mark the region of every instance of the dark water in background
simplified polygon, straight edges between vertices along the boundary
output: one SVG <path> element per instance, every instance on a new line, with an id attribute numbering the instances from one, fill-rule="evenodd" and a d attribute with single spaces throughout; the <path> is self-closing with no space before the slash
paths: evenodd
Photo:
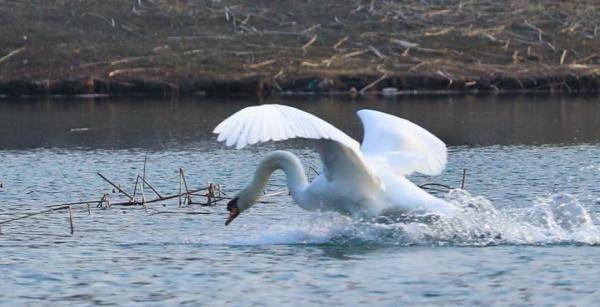
<path id="1" fill-rule="evenodd" d="M 349 220 L 335 215 L 301 211 L 287 195 L 272 197 L 245 213 L 229 227 L 222 226 L 226 215 L 224 206 L 177 208 L 176 201 L 149 208 L 147 213 L 141 208 L 94 210 L 89 217 L 85 208 L 74 209 L 76 233 L 70 237 L 66 212 L 59 212 L 5 225 L 0 240 L 0 305 L 109 304 L 167 305 L 172 304 L 296 305 L 351 304 L 391 305 L 406 304 L 595 304 L 600 298 L 596 290 L 600 280 L 598 256 L 600 207 L 600 102 L 598 97 L 483 96 L 431 96 L 360 100 L 312 97 L 274 98 L 264 102 L 290 104 L 315 114 L 360 140 L 362 128 L 354 112 L 361 108 L 377 109 L 410 119 L 432 131 L 450 145 L 447 172 L 435 178 L 415 176 L 410 179 L 420 183 L 433 181 L 459 187 L 463 168 L 468 168 L 467 193 L 456 191 L 444 196 L 457 204 L 473 206 L 460 219 L 432 225 L 395 223 L 381 224 Z M 184 167 L 192 187 L 211 182 L 221 183 L 230 194 L 244 185 L 260 158 L 273 149 L 291 149 L 308 165 L 318 167 L 320 161 L 307 140 L 261 145 L 238 151 L 217 144 L 210 132 L 219 121 L 242 107 L 259 102 L 241 99 L 213 100 L 198 98 L 171 101 L 149 98 L 69 99 L 51 98 L 11 102 L 0 100 L 0 182 L 0 221 L 19 213 L 41 211 L 46 204 L 97 198 L 112 190 L 94 174 L 98 170 L 130 191 L 136 175 L 142 172 L 144 156 L 148 157 L 148 178 L 164 195 L 176 192 L 178 185 L 177 168 Z M 565 226 L 554 219 L 556 207 L 584 207 L 592 220 Z M 268 189 L 279 192 L 285 183 L 283 174 L 277 174 Z"/>
<path id="2" fill-rule="evenodd" d="M 450 145 L 546 144 L 598 142 L 600 135 L 600 111 L 598 97 L 540 96 L 411 96 L 394 99 L 367 98 L 363 99 L 302 97 L 274 98 L 263 103 L 287 103 L 317 115 L 358 139 L 362 138 L 362 127 L 354 112 L 362 108 L 374 109 L 401 116 L 427 128 Z M 71 148 L 75 147 L 117 149 L 142 148 L 151 149 L 182 148 L 191 143 L 211 140 L 211 129 L 224 118 L 241 108 L 262 102 L 242 99 L 209 100 L 201 98 L 167 101 L 159 99 L 139 97 L 133 98 L 88 99 L 83 98 L 66 100 L 59 98 L 22 100 L 15 103 L 0 102 L 0 149 L 55 148 Z M 75 133 L 77 128 L 90 128 L 84 133 Z"/>

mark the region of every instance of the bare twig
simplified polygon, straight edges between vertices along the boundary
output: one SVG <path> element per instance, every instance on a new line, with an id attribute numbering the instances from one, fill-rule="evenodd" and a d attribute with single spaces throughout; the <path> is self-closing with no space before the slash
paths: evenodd
<path id="1" fill-rule="evenodd" d="M 6 55 L 0 58 L 0 64 L 14 56 L 22 52 L 26 48 L 24 45 L 23 47 L 16 49 L 12 51 Z"/>
<path id="2" fill-rule="evenodd" d="M 183 181 L 184 186 L 186 191 L 187 197 L 187 204 L 189 204 L 193 201 L 192 200 L 189 189 L 188 188 L 187 179 L 186 181 L 185 175 L 183 169 L 184 168 L 180 168 L 180 174 Z"/>
<path id="3" fill-rule="evenodd" d="M 363 94 L 368 90 L 387 78 L 388 78 L 388 74 L 386 73 L 379 78 L 366 86 L 362 89 L 360 91 L 361 94 Z"/>
<path id="4" fill-rule="evenodd" d="M 71 206 L 68 206 L 69 217 L 70 229 L 70 234 L 73 235 L 74 233 L 74 227 L 73 216 Z"/>
<path id="5" fill-rule="evenodd" d="M 261 62 L 255 64 L 249 65 L 246 67 L 253 69 L 259 68 L 264 66 L 268 66 L 276 62 L 275 58 L 270 60 L 268 60 Z"/>
<path id="6" fill-rule="evenodd" d="M 307 52 L 309 47 L 311 46 L 317 41 L 318 35 L 314 35 L 306 44 L 302 46 L 302 49 L 305 55 Z"/>
<path id="7" fill-rule="evenodd" d="M 97 172 L 97 176 L 98 174 L 100 177 L 111 185 L 118 191 L 132 200 L 133 200 L 133 197 L 129 194 L 123 190 L 117 185 L 111 181 L 101 174 L 102 173 Z"/>
<path id="8" fill-rule="evenodd" d="M 42 214 L 56 211 L 60 210 L 64 210 L 69 208 L 69 206 L 60 206 L 62 207 L 58 207 L 50 208 L 50 209 L 37 212 L 26 214 L 22 216 L 2 221 L 0 221 L 0 225 L 5 224 L 22 219 L 28 218 L 34 216 Z"/>
<path id="9" fill-rule="evenodd" d="M 335 44 L 334 44 L 332 48 L 337 51 L 339 51 L 339 47 L 347 41 L 348 41 L 349 37 L 350 36 L 345 36 L 345 37 L 341 39 Z"/>
<path id="10" fill-rule="evenodd" d="M 162 198 L 161 194 L 145 179 L 142 177 L 139 176 L 137 177 L 143 181 L 143 184 L 147 185 L 156 195 L 157 197 Z"/>
<path id="11" fill-rule="evenodd" d="M 564 64 L 567 53 L 567 52 L 566 48 L 565 51 L 564 49 L 560 59 L 560 65 L 563 65 Z"/>

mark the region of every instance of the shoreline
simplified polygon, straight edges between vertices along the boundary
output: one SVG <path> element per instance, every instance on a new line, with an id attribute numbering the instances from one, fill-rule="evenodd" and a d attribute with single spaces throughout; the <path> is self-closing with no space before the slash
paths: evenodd
<path id="1" fill-rule="evenodd" d="M 100 2 L 58 0 L 47 3 L 8 2 L 0 7 L 0 96 L 42 95 L 148 94 L 166 96 L 202 94 L 213 97 L 244 95 L 264 97 L 277 93 L 298 92 L 363 94 L 372 91 L 414 91 L 505 92 L 536 91 L 578 93 L 600 91 L 600 4 L 584 0 L 566 2 L 558 0 L 524 2 L 516 0 L 497 2 L 484 0 L 435 3 L 414 0 L 402 2 L 333 0 L 313 1 L 288 0 L 276 3 L 260 0 L 250 3 L 237 0 L 208 1 L 162 0 L 128 2 L 109 0 Z"/>
<path id="2" fill-rule="evenodd" d="M 228 97 L 233 96 L 243 96 L 266 97 L 278 95 L 347 94 L 351 96 L 378 94 L 385 96 L 393 96 L 431 94 L 459 94 L 564 93 L 591 94 L 600 92 L 600 74 L 579 74 L 572 72 L 567 73 L 542 76 L 496 76 L 492 78 L 481 77 L 452 80 L 439 76 L 423 75 L 351 75 L 326 77 L 320 76 L 291 76 L 283 80 L 276 80 L 266 77 L 256 76 L 240 79 L 213 80 L 205 78 L 172 81 L 154 80 L 149 76 L 145 78 L 122 78 L 118 80 L 95 78 L 84 80 L 33 81 L 25 80 L 0 81 L 0 97 L 39 96 L 91 96 L 134 95 L 148 95 L 169 97 L 186 96 Z"/>

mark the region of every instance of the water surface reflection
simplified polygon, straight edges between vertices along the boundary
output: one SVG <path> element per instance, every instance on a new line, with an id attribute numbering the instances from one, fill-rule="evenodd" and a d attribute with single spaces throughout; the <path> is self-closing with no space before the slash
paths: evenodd
<path id="1" fill-rule="evenodd" d="M 81 147 L 86 148 L 117 149 L 140 148 L 156 150 L 167 148 L 186 148 L 190 143 L 213 141 L 211 131 L 222 119 L 243 107 L 260 103 L 284 103 L 306 110 L 328 121 L 358 139 L 362 138 L 362 127 L 355 113 L 359 109 L 370 108 L 401 116 L 427 128 L 450 145 L 530 144 L 583 143 L 596 142 L 600 137 L 600 108 L 597 97 L 540 96 L 413 96 L 390 99 L 334 97 L 313 97 L 271 98 L 265 101 L 256 101 L 237 99 L 208 100 L 200 97 L 166 101 L 162 99 L 135 97 L 119 97 L 103 99 L 63 99 L 55 98 L 39 100 L 0 101 L 0 149 L 52 147 L 66 148 Z"/>

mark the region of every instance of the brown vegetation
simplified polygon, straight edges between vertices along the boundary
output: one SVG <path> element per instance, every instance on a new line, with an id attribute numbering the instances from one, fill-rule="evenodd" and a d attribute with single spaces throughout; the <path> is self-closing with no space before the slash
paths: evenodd
<path id="1" fill-rule="evenodd" d="M 50 1 L 0 0 L 0 94 L 71 94 L 121 92 L 186 93 L 205 92 L 210 94 L 247 93 L 262 95 L 272 91 L 363 91 L 393 87 L 399 90 L 460 90 L 499 91 L 503 90 L 594 91 L 600 89 L 600 3 L 595 0 L 559 1 L 423 0 L 419 1 L 349 0 L 302 1 L 298 0 L 266 1 L 120 0 Z"/>

